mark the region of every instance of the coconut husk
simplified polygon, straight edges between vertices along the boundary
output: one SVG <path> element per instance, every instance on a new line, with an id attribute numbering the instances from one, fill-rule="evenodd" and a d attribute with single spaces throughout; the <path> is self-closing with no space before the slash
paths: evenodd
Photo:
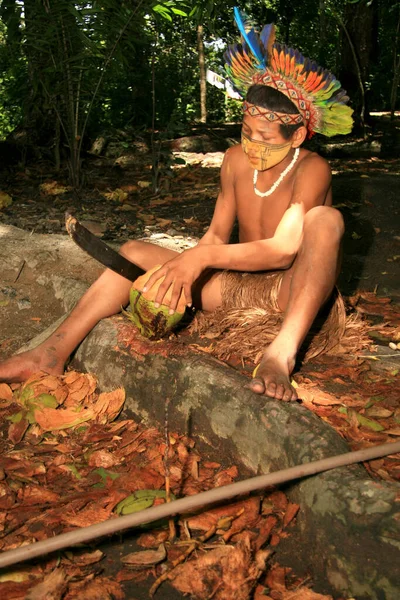
<path id="1" fill-rule="evenodd" d="M 231 356 L 258 363 L 266 348 L 277 335 L 282 325 L 284 314 L 280 309 L 278 303 L 278 296 L 283 273 L 279 272 L 253 274 L 233 272 L 224 272 L 222 279 L 222 306 L 212 313 L 198 312 L 191 326 L 191 331 L 213 340 L 213 354 L 223 360 L 228 360 Z M 323 308 L 315 320 L 302 346 L 300 353 L 302 361 L 306 362 L 321 354 L 344 354 L 351 355 L 371 344 L 367 334 L 368 327 L 357 313 L 348 314 L 340 291 L 335 287 L 330 299 Z"/>

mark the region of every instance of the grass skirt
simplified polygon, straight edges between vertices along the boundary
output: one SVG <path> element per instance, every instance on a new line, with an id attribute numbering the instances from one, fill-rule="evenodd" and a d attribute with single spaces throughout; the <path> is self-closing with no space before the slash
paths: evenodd
<path id="1" fill-rule="evenodd" d="M 258 363 L 265 349 L 277 335 L 281 327 L 284 316 L 278 305 L 278 298 L 283 272 L 249 273 L 226 271 L 222 274 L 222 306 L 212 313 L 198 312 L 191 326 L 191 331 L 213 340 L 213 354 L 224 361 L 232 356 Z M 321 354 L 353 354 L 371 343 L 367 335 L 367 327 L 358 314 L 347 314 L 343 298 L 336 287 L 330 299 L 323 308 L 314 322 L 302 346 L 299 358 L 305 362 Z"/>

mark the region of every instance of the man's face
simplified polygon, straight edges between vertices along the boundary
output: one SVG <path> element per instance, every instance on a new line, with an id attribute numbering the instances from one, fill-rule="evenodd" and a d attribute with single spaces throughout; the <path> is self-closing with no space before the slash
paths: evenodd
<path id="1" fill-rule="evenodd" d="M 288 154 L 292 146 L 291 141 L 284 138 L 281 133 L 279 123 L 271 123 L 264 119 L 246 114 L 243 119 L 242 128 L 242 148 L 253 169 L 260 171 L 266 170 L 280 163 Z"/>
<path id="2" fill-rule="evenodd" d="M 279 123 L 272 123 L 260 117 L 255 117 L 245 114 L 242 123 L 242 131 L 249 137 L 256 141 L 265 142 L 278 145 L 287 144 L 288 140 L 283 137 L 280 131 L 280 127 Z"/>

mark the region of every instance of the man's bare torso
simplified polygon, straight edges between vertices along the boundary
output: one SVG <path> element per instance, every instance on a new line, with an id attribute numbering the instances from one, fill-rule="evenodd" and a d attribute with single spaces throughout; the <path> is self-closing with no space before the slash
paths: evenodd
<path id="1" fill-rule="evenodd" d="M 304 149 L 300 149 L 300 156 L 294 168 L 285 178 L 274 193 L 270 196 L 262 198 L 255 194 L 253 188 L 253 178 L 254 170 L 249 163 L 242 149 L 241 144 L 229 149 L 232 175 L 234 186 L 236 206 L 236 214 L 239 226 L 239 236 L 240 242 L 249 242 L 273 237 L 275 231 L 285 212 L 293 200 L 293 189 L 296 178 L 309 160 L 317 158 L 323 160 L 315 154 Z M 257 188 L 263 192 L 270 188 L 279 176 L 281 170 L 271 169 L 263 172 L 259 172 L 257 184 Z M 332 206 L 332 199 L 331 188 L 330 185 L 322 204 Z"/>

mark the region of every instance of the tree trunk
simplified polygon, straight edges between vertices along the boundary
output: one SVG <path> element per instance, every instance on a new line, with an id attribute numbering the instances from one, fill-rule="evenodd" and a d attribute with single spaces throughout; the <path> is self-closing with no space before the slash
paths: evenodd
<path id="1" fill-rule="evenodd" d="M 369 115 L 368 94 L 363 98 L 363 88 L 368 78 L 370 67 L 376 53 L 377 37 L 377 3 L 373 1 L 369 7 L 365 2 L 358 2 L 345 5 L 343 17 L 343 25 L 341 35 L 341 66 L 339 78 L 343 86 L 347 91 L 350 97 L 352 106 L 355 110 L 355 120 L 359 125 L 362 118 L 362 113 L 365 105 L 365 119 Z M 360 87 L 360 77 L 362 82 Z"/>
<path id="2" fill-rule="evenodd" d="M 204 53 L 203 32 L 203 25 L 198 24 L 197 29 L 197 35 L 198 55 L 199 59 L 200 81 L 200 108 L 201 112 L 200 121 L 202 123 L 207 123 L 207 114 L 206 91 L 206 79 L 205 58 Z"/>
<path id="3" fill-rule="evenodd" d="M 325 65 L 326 60 L 325 59 L 327 51 L 327 31 L 326 4 L 326 0 L 319 0 L 319 58 L 320 64 Z"/>
<path id="4" fill-rule="evenodd" d="M 398 87 L 400 82 L 400 56 L 398 56 L 398 49 L 400 37 L 400 6 L 399 6 L 397 27 L 395 36 L 393 52 L 393 67 L 394 71 L 391 90 L 390 103 L 391 120 L 393 120 L 395 115 L 395 109 L 397 98 Z"/>

